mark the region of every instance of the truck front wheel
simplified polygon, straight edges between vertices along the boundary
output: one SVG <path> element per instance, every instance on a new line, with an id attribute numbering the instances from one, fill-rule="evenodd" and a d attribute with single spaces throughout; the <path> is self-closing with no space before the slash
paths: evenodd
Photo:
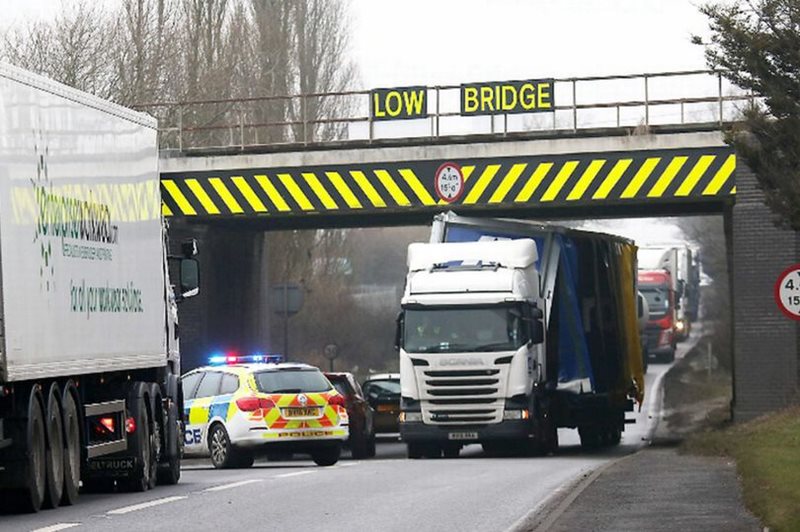
<path id="1" fill-rule="evenodd" d="M 407 443 L 407 457 L 410 459 L 417 459 L 422 458 L 425 449 L 423 445 L 418 443 Z"/>

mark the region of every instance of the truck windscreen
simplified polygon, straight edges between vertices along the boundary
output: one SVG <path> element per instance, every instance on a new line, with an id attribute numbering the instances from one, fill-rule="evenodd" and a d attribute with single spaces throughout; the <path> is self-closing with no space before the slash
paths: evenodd
<path id="1" fill-rule="evenodd" d="M 668 290 L 664 288 L 658 287 L 644 286 L 640 284 L 639 289 L 642 294 L 646 299 L 649 307 L 650 314 L 650 318 L 659 318 L 666 315 L 669 307 L 669 303 Z"/>
<path id="2" fill-rule="evenodd" d="M 516 350 L 527 342 L 521 309 L 516 306 L 494 306 L 476 307 L 421 308 L 407 309 L 405 313 L 403 346 L 406 352 L 424 353 L 487 352 Z"/>

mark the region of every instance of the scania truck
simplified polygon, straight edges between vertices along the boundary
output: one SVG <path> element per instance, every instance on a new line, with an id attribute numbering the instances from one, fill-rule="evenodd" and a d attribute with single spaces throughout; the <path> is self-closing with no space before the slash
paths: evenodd
<path id="1" fill-rule="evenodd" d="M 626 421 L 625 415 L 644 394 L 641 347 L 638 333 L 636 283 L 636 246 L 623 238 L 548 225 L 505 220 L 470 219 L 448 212 L 435 218 L 430 242 L 409 245 L 407 278 L 397 330 L 401 387 L 400 431 L 410 458 L 457 456 L 465 443 L 480 443 L 488 453 L 526 452 L 547 453 L 558 449 L 558 427 L 577 428 L 584 448 L 619 444 Z"/>
<path id="2" fill-rule="evenodd" d="M 12 511 L 29 511 L 75 503 L 80 489 L 97 491 L 116 489 L 144 491 L 159 483 L 176 484 L 180 475 L 182 404 L 176 303 L 197 293 L 199 275 L 194 241 L 185 243 L 176 257 L 167 254 L 165 225 L 162 220 L 158 166 L 157 126 L 154 119 L 0 62 L 0 502 Z M 169 280 L 170 269 L 181 277 L 174 292 Z"/>

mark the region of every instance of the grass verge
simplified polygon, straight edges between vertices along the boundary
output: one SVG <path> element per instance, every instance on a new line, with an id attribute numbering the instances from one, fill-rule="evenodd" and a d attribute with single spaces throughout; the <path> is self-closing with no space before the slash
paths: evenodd
<path id="1" fill-rule="evenodd" d="M 789 409 L 748 422 L 729 426 L 723 429 L 706 431 L 691 436 L 683 443 L 682 450 L 695 454 L 725 456 L 735 459 L 741 481 L 746 507 L 772 530 L 800 530 L 800 406 Z"/>

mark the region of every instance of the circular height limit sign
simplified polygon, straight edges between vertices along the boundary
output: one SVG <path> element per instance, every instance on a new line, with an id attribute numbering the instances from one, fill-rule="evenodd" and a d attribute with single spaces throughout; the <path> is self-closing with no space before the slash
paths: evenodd
<path id="1" fill-rule="evenodd" d="M 450 203 L 457 201 L 464 192 L 464 178 L 460 166 L 450 161 L 439 166 L 436 172 L 434 182 L 435 190 L 438 197 L 445 202 Z"/>
<path id="2" fill-rule="evenodd" d="M 774 289 L 774 295 L 777 303 L 782 312 L 788 317 L 800 321 L 800 264 L 795 264 L 785 270 L 779 277 Z"/>

